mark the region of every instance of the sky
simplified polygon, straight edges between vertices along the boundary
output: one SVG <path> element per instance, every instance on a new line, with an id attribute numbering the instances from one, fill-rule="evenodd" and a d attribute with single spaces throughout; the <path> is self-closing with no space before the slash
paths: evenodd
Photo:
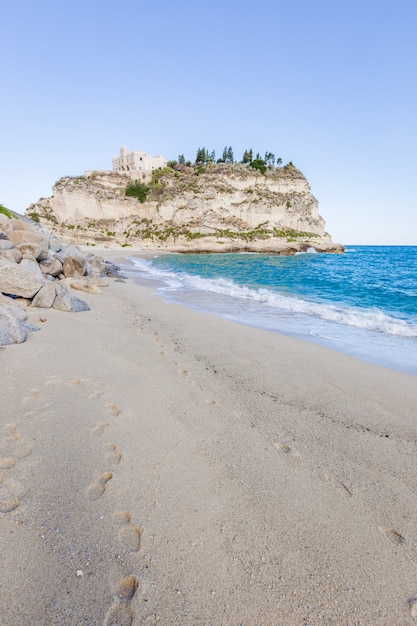
<path id="1" fill-rule="evenodd" d="M 34 201 L 51 195 L 54 182 L 64 175 L 81 175 L 86 170 L 110 169 L 121 145 L 174 160 L 180 154 L 193 161 L 198 148 L 203 146 L 221 156 L 224 146 L 232 146 L 236 160 L 249 148 L 262 154 L 269 150 L 285 162 L 292 161 L 307 178 L 333 240 L 345 244 L 417 245 L 417 0 L 286 0 L 189 2 L 125 0 L 59 0 L 16 0 L 0 4 L 2 31 L 0 122 L 0 204 L 21 213 Z"/>

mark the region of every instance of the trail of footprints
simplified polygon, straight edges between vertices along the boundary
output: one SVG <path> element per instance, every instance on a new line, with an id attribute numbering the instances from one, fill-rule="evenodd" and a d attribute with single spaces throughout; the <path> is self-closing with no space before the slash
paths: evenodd
<path id="1" fill-rule="evenodd" d="M 4 426 L 1 434 L 0 447 L 0 513 L 7 513 L 12 511 L 20 505 L 22 498 L 27 494 L 28 490 L 24 483 L 26 466 L 25 460 L 31 455 L 34 449 L 33 445 L 26 445 L 15 423 L 9 423 Z"/>
<path id="2" fill-rule="evenodd" d="M 134 618 L 131 602 L 136 592 L 138 585 L 138 579 L 132 572 L 111 584 L 112 603 L 104 619 L 103 626 L 131 626 Z M 122 454 L 118 447 L 113 442 L 108 442 L 103 445 L 108 469 L 97 476 L 86 490 L 86 497 L 91 502 L 98 500 L 105 492 L 108 484 L 113 477 L 113 472 L 122 461 Z M 118 540 L 126 553 L 135 553 L 139 551 L 142 531 L 140 527 L 132 522 L 130 513 L 126 511 L 116 511 L 113 515 L 113 521 L 117 531 Z M 104 435 L 107 428 L 111 425 L 109 421 L 99 421 L 90 431 L 91 436 L 95 438 Z M 117 404 L 111 402 L 104 405 L 110 419 L 119 415 L 121 411 Z M 95 392 L 88 397 L 92 399 L 98 398 L 103 394 Z"/>

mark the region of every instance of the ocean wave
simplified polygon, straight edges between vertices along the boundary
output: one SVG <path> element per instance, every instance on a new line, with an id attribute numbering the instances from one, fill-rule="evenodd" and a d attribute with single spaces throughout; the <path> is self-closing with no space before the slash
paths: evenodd
<path id="1" fill-rule="evenodd" d="M 287 295 L 265 288 L 256 288 L 239 285 L 231 280 L 223 278 L 206 278 L 201 276 L 175 272 L 153 266 L 151 261 L 136 258 L 132 260 L 135 266 L 131 270 L 131 275 L 137 275 L 138 271 L 141 275 L 150 279 L 160 281 L 162 291 L 174 291 L 210 293 L 244 302 L 248 305 L 262 305 L 261 309 L 270 315 L 275 311 L 279 316 L 282 312 L 300 314 L 343 325 L 400 337 L 417 337 L 417 324 L 392 317 L 378 309 L 368 309 L 311 301 Z M 129 269 L 126 265 L 123 270 L 129 275 Z"/>

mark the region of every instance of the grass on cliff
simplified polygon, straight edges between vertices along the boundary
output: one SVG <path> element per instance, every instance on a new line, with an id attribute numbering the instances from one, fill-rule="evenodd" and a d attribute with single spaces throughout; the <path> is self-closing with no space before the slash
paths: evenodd
<path id="1" fill-rule="evenodd" d="M 12 213 L 5 207 L 1 204 L 0 205 L 0 214 L 3 214 L 10 219 L 11 219 L 14 217 Z"/>

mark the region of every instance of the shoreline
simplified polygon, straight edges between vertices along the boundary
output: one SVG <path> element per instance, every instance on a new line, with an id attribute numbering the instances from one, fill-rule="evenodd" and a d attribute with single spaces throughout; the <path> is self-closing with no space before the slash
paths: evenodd
<path id="1" fill-rule="evenodd" d="M 149 289 L 115 279 L 99 295 L 84 294 L 92 310 L 71 316 L 51 309 L 43 312 L 42 330 L 0 352 L 5 396 L 1 412 L 2 458 L 13 460 L 3 464 L 1 489 L 8 491 L 8 503 L 20 501 L 12 510 L 0 514 L 0 541 L 5 564 L 0 575 L 2 594 L 0 610 L 4 626 L 21 626 L 31 622 L 72 626 L 77 623 L 170 624 L 254 624 L 279 626 L 412 623 L 417 611 L 414 561 L 417 543 L 415 490 L 417 437 L 415 377 L 371 365 L 332 350 L 165 302 Z M 33 309 L 29 314 L 34 322 L 41 311 Z"/>
<path id="2" fill-rule="evenodd" d="M 128 275 L 137 285 L 153 288 L 158 296 L 166 302 L 172 302 L 211 315 L 216 315 L 224 319 L 230 319 L 239 324 L 249 326 L 328 348 L 339 353 L 346 354 L 361 361 L 417 377 L 417 369 L 410 353 L 408 359 L 404 359 L 404 346 L 398 345 L 399 338 L 389 336 L 382 338 L 388 343 L 385 345 L 370 343 L 368 337 L 345 337 L 341 336 L 339 341 L 332 340 L 328 335 L 332 335 L 331 329 L 332 322 L 323 322 L 329 324 L 329 332 L 316 334 L 303 331 L 296 325 L 295 329 L 275 328 L 260 324 L 251 323 L 246 319 L 231 317 L 225 312 L 210 310 L 211 307 L 193 306 L 171 296 L 165 294 L 162 284 L 156 279 L 138 276 L 135 277 Z M 124 251 L 116 251 L 116 254 L 107 254 L 108 250 L 102 249 L 101 251 L 108 260 L 114 263 L 134 266 L 128 257 L 135 257 L 150 260 L 156 256 L 175 254 L 167 251 L 162 252 L 156 249 L 146 251 L 139 249 L 132 250 L 130 254 Z M 342 326 L 342 331 L 349 333 L 354 327 Z M 350 338 L 353 343 L 348 343 Z M 161 294 L 158 288 L 162 288 Z"/>

